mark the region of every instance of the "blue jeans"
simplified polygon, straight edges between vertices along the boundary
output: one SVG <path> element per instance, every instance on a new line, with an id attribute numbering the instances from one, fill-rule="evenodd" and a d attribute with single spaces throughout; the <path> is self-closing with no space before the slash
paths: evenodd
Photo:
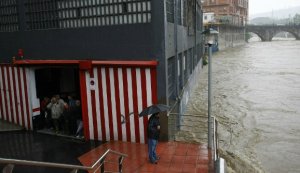
<path id="1" fill-rule="evenodd" d="M 156 160 L 157 162 L 156 146 L 157 148 L 158 140 L 152 139 L 148 139 L 148 154 L 150 162 L 154 163 Z"/>

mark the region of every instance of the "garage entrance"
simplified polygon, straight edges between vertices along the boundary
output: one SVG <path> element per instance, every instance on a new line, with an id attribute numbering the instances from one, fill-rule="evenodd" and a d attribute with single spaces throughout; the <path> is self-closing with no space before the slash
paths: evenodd
<path id="1" fill-rule="evenodd" d="M 40 101 L 40 115 L 34 117 L 33 122 L 34 129 L 40 132 L 59 135 L 68 136 L 75 136 L 82 137 L 84 134 L 75 134 L 78 126 L 78 120 L 82 120 L 81 111 L 81 105 L 77 105 L 76 102 L 80 102 L 80 90 L 79 73 L 79 69 L 75 67 L 43 67 L 41 68 L 36 68 L 35 73 L 36 91 L 37 97 Z M 61 113 L 59 113 L 59 118 L 57 118 L 57 115 L 52 115 L 57 110 L 61 110 Z M 53 113 L 53 109 L 55 110 Z"/>
<path id="2" fill-rule="evenodd" d="M 78 68 L 61 68 L 58 67 L 54 68 L 46 68 L 36 69 L 35 72 L 36 81 L 37 93 L 37 98 L 41 98 L 45 96 L 52 96 L 56 94 L 71 94 L 77 96 L 75 97 L 79 97 L 80 95 L 79 79 L 79 75 Z"/>

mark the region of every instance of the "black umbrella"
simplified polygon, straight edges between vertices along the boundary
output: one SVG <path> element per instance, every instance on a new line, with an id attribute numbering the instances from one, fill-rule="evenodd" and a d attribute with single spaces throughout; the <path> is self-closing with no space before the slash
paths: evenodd
<path id="1" fill-rule="evenodd" d="M 160 104 L 155 104 L 157 105 L 152 105 L 144 109 L 139 115 L 139 117 L 146 116 L 152 114 L 158 113 L 161 112 L 168 111 L 170 107 L 166 105 Z"/>

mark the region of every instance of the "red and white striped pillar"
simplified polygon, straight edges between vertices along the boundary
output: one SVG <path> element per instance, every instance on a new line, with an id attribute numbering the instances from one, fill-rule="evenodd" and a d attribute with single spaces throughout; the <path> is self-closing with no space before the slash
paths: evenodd
<path id="1" fill-rule="evenodd" d="M 130 64 L 126 66 L 118 65 L 94 65 L 89 69 L 84 68 L 80 70 L 81 92 L 84 126 L 86 138 L 91 139 L 107 141 L 114 140 L 118 140 L 141 143 L 146 143 L 146 130 L 148 119 L 150 117 L 139 117 L 138 114 L 140 112 L 145 108 L 157 102 L 156 64 L 155 66 L 136 65 L 130 67 Z M 125 123 L 123 122 L 125 116 Z"/>
<path id="2" fill-rule="evenodd" d="M 29 93 L 29 79 L 28 72 L 29 74 L 29 69 L 21 67 L 14 67 L 10 65 L 4 64 L 0 64 L 0 119 L 8 121 L 12 123 L 20 125 L 28 129 L 32 129 L 32 103 L 30 99 L 31 95 Z"/>

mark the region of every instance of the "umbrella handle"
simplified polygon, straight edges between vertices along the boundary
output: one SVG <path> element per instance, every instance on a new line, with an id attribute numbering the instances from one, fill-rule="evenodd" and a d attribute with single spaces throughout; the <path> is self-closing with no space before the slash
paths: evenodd
<path id="1" fill-rule="evenodd" d="M 134 115 L 134 112 L 131 112 L 131 114 L 130 112 L 126 118 L 125 115 L 121 114 L 121 124 L 125 124 L 124 123 L 128 122 L 128 120 L 133 113 Z"/>

